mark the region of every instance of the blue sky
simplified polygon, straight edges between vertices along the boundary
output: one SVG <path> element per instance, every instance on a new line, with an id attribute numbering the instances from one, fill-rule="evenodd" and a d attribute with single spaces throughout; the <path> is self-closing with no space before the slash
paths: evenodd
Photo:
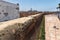
<path id="1" fill-rule="evenodd" d="M 44 11 L 56 11 L 57 9 L 55 8 L 59 5 L 57 4 L 60 3 L 60 0 L 6 0 L 6 1 L 14 3 L 19 3 L 20 5 L 20 9 L 21 11 L 25 11 L 30 10 L 31 7 L 33 10 Z"/>

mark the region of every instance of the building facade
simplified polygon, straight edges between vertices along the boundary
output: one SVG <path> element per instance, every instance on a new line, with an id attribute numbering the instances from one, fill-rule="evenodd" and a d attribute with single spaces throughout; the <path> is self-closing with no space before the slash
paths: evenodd
<path id="1" fill-rule="evenodd" d="M 15 4 L 4 1 L 0 0 L 0 21 L 5 21 L 14 19 L 19 18 L 19 4 Z"/>

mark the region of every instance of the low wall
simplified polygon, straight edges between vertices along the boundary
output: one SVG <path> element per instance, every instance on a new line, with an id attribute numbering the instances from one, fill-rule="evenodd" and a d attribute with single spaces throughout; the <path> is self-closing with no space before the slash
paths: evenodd
<path id="1" fill-rule="evenodd" d="M 37 15 L 33 15 L 26 17 L 20 18 L 9 21 L 3 22 L 0 23 L 0 40 L 24 40 L 24 36 L 25 38 L 27 34 L 28 34 L 32 27 L 28 27 L 34 22 L 36 22 L 36 19 L 41 15 L 43 14 L 35 14 Z M 29 30 L 29 28 L 30 28 L 30 29 Z M 27 31 L 27 29 L 28 29 L 28 30 Z"/>

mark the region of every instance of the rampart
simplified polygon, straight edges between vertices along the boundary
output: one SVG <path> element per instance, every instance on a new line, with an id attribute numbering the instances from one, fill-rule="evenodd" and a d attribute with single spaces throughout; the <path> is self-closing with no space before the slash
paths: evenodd
<path id="1" fill-rule="evenodd" d="M 26 36 L 30 34 L 31 30 L 35 27 L 36 23 L 37 22 L 41 19 L 38 18 L 41 18 L 42 14 L 41 13 L 39 14 L 33 15 L 26 17 L 24 17 L 12 20 L 4 22 L 1 22 L 0 25 L 0 40 L 26 40 L 27 38 L 27 40 L 31 37 L 30 36 Z"/>

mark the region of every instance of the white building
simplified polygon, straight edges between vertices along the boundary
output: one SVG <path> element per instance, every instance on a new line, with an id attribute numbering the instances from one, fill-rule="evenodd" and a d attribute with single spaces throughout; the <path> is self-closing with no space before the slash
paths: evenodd
<path id="1" fill-rule="evenodd" d="M 19 18 L 19 4 L 15 4 L 3 1 L 4 0 L 0 0 L 0 21 L 5 21 L 14 19 Z"/>

